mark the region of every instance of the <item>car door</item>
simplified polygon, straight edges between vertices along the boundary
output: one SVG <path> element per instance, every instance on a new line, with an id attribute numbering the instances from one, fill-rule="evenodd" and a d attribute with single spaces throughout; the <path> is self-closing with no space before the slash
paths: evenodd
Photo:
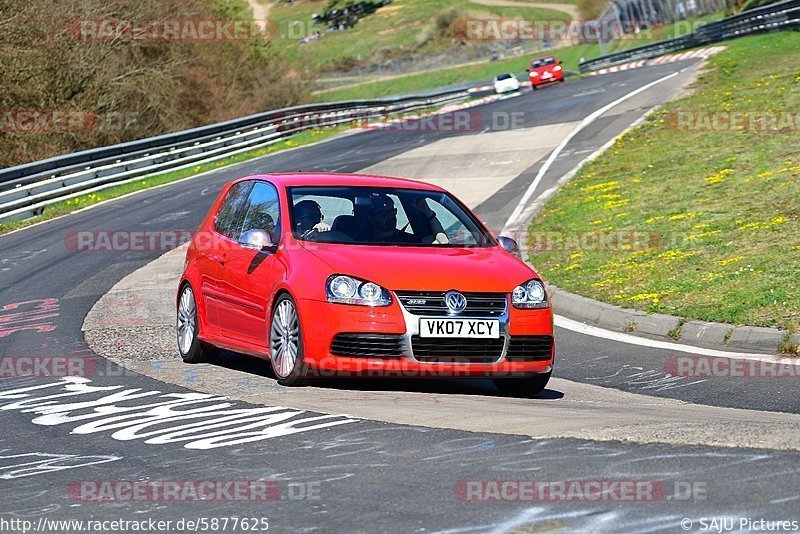
<path id="1" fill-rule="evenodd" d="M 234 247 L 238 248 L 238 243 L 233 239 L 233 235 L 241 226 L 250 190 L 253 186 L 253 181 L 244 181 L 235 184 L 229 189 L 215 216 L 211 230 L 208 235 L 198 240 L 197 264 L 200 275 L 201 293 L 205 309 L 205 318 L 210 330 L 209 334 L 214 335 L 220 334 L 220 312 L 223 307 L 226 296 L 222 289 L 222 268 L 227 260 L 227 256 Z"/>
<path id="2" fill-rule="evenodd" d="M 220 271 L 221 288 L 226 297 L 219 314 L 222 335 L 240 344 L 245 344 L 260 352 L 267 348 L 267 319 L 276 284 L 281 278 L 284 269 L 276 253 L 249 248 L 238 245 L 228 252 L 226 260 Z M 280 212 L 278 191 L 270 182 L 256 181 L 250 191 L 238 235 L 253 230 L 264 230 L 270 232 L 274 244 L 280 240 Z"/>

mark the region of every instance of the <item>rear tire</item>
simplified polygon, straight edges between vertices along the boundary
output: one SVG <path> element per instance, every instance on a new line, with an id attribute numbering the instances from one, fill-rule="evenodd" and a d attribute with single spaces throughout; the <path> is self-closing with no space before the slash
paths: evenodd
<path id="1" fill-rule="evenodd" d="M 187 283 L 182 288 L 178 302 L 176 331 L 179 351 L 183 361 L 190 364 L 214 362 L 219 355 L 219 349 L 206 345 L 198 339 L 199 325 L 196 301 L 191 286 Z"/>
<path id="2" fill-rule="evenodd" d="M 551 372 L 539 374 L 532 377 L 520 378 L 494 379 L 493 382 L 496 388 L 505 395 L 510 396 L 528 398 L 533 398 L 545 389 L 551 376 Z"/>
<path id="3" fill-rule="evenodd" d="M 284 386 L 295 387 L 304 386 L 308 383 L 307 368 L 304 362 L 304 351 L 299 316 L 295 302 L 289 294 L 283 294 L 276 300 L 273 310 L 269 333 L 270 361 L 271 367 L 278 383 Z"/>

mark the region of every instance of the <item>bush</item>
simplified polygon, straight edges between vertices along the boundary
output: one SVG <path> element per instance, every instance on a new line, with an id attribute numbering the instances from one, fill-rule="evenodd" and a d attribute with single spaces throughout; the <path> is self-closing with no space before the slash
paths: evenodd
<path id="1" fill-rule="evenodd" d="M 96 114 L 105 126 L 86 131 L 26 133 L 0 130 L 0 168 L 89 148 L 122 142 L 221 121 L 300 102 L 306 99 L 306 81 L 274 53 L 267 41 L 216 41 L 204 42 L 143 40 L 132 42 L 108 40 L 78 40 L 71 35 L 70 25 L 81 20 L 117 19 L 137 21 L 172 20 L 216 20 L 223 16 L 241 18 L 241 0 L 226 0 L 215 3 L 216 12 L 199 0 L 9 0 L 0 10 L 0 111 L 26 110 L 86 112 Z"/>

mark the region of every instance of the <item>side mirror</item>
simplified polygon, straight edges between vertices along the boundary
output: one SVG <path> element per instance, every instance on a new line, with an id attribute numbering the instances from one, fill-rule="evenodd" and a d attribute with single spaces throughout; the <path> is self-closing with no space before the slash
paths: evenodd
<path id="1" fill-rule="evenodd" d="M 531 70 L 532 69 L 528 68 L 524 71 L 529 73 Z"/>
<path id="2" fill-rule="evenodd" d="M 242 247 L 262 251 L 273 252 L 277 251 L 277 244 L 273 243 L 271 234 L 267 231 L 258 229 L 246 231 L 240 235 L 238 242 Z"/>
<path id="3" fill-rule="evenodd" d="M 515 240 L 509 237 L 505 236 L 499 236 L 498 241 L 501 247 L 505 250 L 520 259 L 520 252 L 518 244 Z"/>

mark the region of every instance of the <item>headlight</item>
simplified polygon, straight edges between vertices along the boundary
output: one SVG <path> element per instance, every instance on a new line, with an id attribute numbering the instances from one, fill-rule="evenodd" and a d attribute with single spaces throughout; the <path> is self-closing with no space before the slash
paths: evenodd
<path id="1" fill-rule="evenodd" d="M 560 66 L 556 66 L 552 69 L 555 71 L 561 71 L 562 69 L 563 68 L 559 65 Z"/>
<path id="2" fill-rule="evenodd" d="M 391 297 L 388 291 L 377 284 L 346 275 L 334 275 L 328 278 L 326 285 L 326 293 L 328 302 L 347 304 L 371 306 L 388 306 L 391 302 Z"/>
<path id="3" fill-rule="evenodd" d="M 533 72 L 530 72 L 530 76 L 533 77 L 538 76 L 539 74 L 539 73 L 535 71 L 531 71 Z"/>
<path id="4" fill-rule="evenodd" d="M 547 300 L 547 295 L 544 286 L 541 281 L 534 279 L 518 286 L 512 291 L 512 303 L 516 308 L 527 309 L 539 309 L 549 307 L 549 303 Z"/>

